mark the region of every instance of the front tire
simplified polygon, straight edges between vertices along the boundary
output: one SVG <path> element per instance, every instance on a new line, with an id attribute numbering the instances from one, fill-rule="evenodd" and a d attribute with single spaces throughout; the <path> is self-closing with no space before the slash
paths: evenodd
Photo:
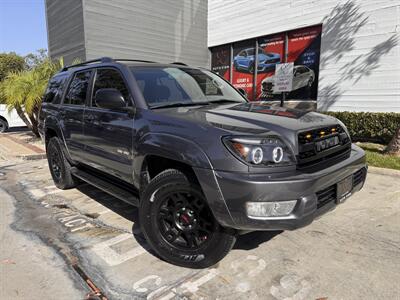
<path id="1" fill-rule="evenodd" d="M 64 190 L 72 188 L 77 185 L 77 179 L 74 178 L 71 173 L 71 166 L 65 157 L 64 153 L 63 153 L 60 141 L 58 137 L 52 137 L 49 141 L 47 147 L 47 156 L 49 168 L 54 182 L 57 187 Z"/>
<path id="2" fill-rule="evenodd" d="M 139 214 L 142 231 L 151 247 L 162 259 L 175 265 L 192 268 L 204 268 L 214 265 L 224 257 L 232 248 L 236 240 L 234 233 L 220 226 L 214 217 L 199 186 L 188 179 L 181 171 L 170 169 L 162 172 L 151 181 L 142 194 Z"/>

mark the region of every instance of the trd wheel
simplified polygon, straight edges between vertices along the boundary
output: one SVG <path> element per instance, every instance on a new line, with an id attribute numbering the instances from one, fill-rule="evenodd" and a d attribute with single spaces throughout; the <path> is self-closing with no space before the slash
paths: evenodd
<path id="1" fill-rule="evenodd" d="M 7 121 L 6 121 L 2 119 L 0 119 L 0 133 L 1 133 L 5 132 L 8 128 L 8 124 Z"/>
<path id="2" fill-rule="evenodd" d="M 48 143 L 47 148 L 47 156 L 49 168 L 54 182 L 57 187 L 61 189 L 68 189 L 76 186 L 77 180 L 72 176 L 71 171 L 71 166 L 65 157 L 61 147 L 59 139 L 56 137 L 52 137 Z"/>
<path id="3" fill-rule="evenodd" d="M 148 242 L 155 252 L 163 259 L 173 264 L 185 267 L 196 268 L 205 268 L 213 265 L 223 258 L 233 246 L 236 240 L 235 235 L 227 229 L 222 228 L 214 218 L 199 186 L 191 182 L 184 174 L 177 170 L 169 169 L 159 174 L 151 181 L 142 195 L 139 213 L 142 230 Z"/>

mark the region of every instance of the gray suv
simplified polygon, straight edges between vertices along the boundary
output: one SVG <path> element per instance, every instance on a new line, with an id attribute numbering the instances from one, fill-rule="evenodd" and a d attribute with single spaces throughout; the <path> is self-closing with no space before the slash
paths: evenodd
<path id="1" fill-rule="evenodd" d="M 120 199 L 139 207 L 139 220 L 142 231 L 149 244 L 159 257 L 173 264 L 195 268 L 205 268 L 218 262 L 231 250 L 239 233 L 260 230 L 292 230 L 309 224 L 318 216 L 334 208 L 363 186 L 367 171 L 364 152 L 351 142 L 347 129 L 338 119 L 318 113 L 272 107 L 263 102 L 250 102 L 224 79 L 206 69 L 189 67 L 179 63 L 163 64 L 143 61 L 104 58 L 64 68 L 50 80 L 44 97 L 40 115 L 40 132 L 46 144 L 50 172 L 57 187 L 64 189 L 76 187 L 79 178 Z"/>

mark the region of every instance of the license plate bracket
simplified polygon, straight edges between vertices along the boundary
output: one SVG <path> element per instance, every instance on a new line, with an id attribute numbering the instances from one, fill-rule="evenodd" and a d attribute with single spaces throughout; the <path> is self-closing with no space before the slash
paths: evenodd
<path id="1" fill-rule="evenodd" d="M 354 176 L 350 175 L 338 183 L 337 184 L 336 203 L 339 203 L 337 204 L 344 202 L 351 194 L 351 193 L 353 186 L 353 177 Z"/>

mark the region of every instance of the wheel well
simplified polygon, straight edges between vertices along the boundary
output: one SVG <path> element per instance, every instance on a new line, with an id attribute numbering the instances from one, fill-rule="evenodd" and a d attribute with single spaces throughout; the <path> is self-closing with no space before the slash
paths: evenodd
<path id="1" fill-rule="evenodd" d="M 142 178 L 141 187 L 146 186 L 150 181 L 152 179 L 160 173 L 165 170 L 170 169 L 176 169 L 180 171 L 187 176 L 188 179 L 198 184 L 199 183 L 195 174 L 195 173 L 190 165 L 174 160 L 154 155 L 150 155 L 145 158 L 142 169 Z"/>
<path id="2" fill-rule="evenodd" d="M 47 128 L 45 132 L 45 143 L 46 149 L 48 144 L 48 143 L 51 138 L 57 136 L 57 135 L 56 131 L 50 128 Z"/>
<path id="3" fill-rule="evenodd" d="M 8 123 L 7 119 L 2 116 L 0 116 L 0 119 L 5 121 L 7 124 L 8 127 Z"/>

